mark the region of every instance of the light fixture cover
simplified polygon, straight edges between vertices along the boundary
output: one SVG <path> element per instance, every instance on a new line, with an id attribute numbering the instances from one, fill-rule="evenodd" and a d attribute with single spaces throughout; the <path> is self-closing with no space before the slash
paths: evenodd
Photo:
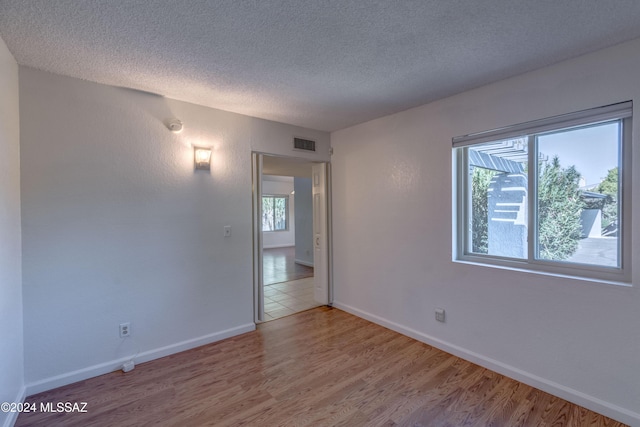
<path id="1" fill-rule="evenodd" d="M 210 170 L 211 154 L 211 148 L 205 147 L 194 147 L 194 162 L 196 170 Z"/>
<path id="2" fill-rule="evenodd" d="M 180 120 L 176 119 L 172 119 L 167 122 L 167 126 L 169 130 L 175 133 L 177 133 L 181 132 L 183 128 L 183 124 Z"/>

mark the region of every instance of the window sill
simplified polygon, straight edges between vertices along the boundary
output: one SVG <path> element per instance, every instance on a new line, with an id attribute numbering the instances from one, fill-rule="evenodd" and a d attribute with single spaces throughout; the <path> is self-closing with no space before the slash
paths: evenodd
<path id="1" fill-rule="evenodd" d="M 483 262 L 467 259 L 453 259 L 452 262 L 457 263 L 483 267 L 499 269 L 552 277 L 559 278 L 576 280 L 585 282 L 589 282 L 607 285 L 612 285 L 620 287 L 632 288 L 634 287 L 631 281 L 627 282 L 627 281 L 599 278 L 563 273 L 544 271 L 525 267 L 528 263 L 522 263 L 523 267 L 516 266 L 510 262 L 511 265 L 507 265 L 499 263 L 493 263 Z"/>

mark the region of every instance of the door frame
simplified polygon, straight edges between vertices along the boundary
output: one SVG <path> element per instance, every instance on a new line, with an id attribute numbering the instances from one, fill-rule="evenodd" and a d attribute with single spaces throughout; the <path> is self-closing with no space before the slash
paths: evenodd
<path id="1" fill-rule="evenodd" d="M 327 269 L 326 273 L 328 302 L 329 307 L 333 304 L 333 274 L 332 261 L 333 257 L 332 242 L 331 192 L 331 163 L 327 161 L 316 161 L 306 158 L 253 151 L 252 156 L 252 213 L 253 279 L 253 302 L 254 320 L 255 324 L 264 322 L 264 292 L 263 269 L 263 254 L 262 215 L 261 196 L 262 192 L 263 156 L 286 158 L 284 159 L 300 160 L 310 163 L 325 163 L 325 181 L 324 204 L 326 220 L 325 228 L 326 232 Z"/>

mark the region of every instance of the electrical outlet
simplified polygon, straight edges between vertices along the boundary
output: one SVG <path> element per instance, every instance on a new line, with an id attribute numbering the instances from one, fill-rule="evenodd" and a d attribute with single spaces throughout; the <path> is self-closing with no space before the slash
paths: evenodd
<path id="1" fill-rule="evenodd" d="M 121 338 L 129 337 L 131 334 L 131 329 L 130 322 L 125 322 L 127 323 L 121 323 L 119 326 L 119 333 Z"/>
<path id="2" fill-rule="evenodd" d="M 437 321 L 441 322 L 445 322 L 445 310 L 441 308 L 437 308 L 435 311 L 435 317 Z"/>

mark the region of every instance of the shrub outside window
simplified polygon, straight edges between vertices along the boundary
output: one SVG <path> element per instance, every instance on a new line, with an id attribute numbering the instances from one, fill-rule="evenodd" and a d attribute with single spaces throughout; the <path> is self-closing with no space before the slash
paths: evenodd
<path id="1" fill-rule="evenodd" d="M 626 154 L 631 146 L 631 101 L 490 131 L 454 138 L 453 145 L 456 156 L 457 182 L 457 259 L 533 270 L 537 271 L 621 282 L 630 282 L 630 236 L 625 222 L 630 220 L 630 156 Z"/>

